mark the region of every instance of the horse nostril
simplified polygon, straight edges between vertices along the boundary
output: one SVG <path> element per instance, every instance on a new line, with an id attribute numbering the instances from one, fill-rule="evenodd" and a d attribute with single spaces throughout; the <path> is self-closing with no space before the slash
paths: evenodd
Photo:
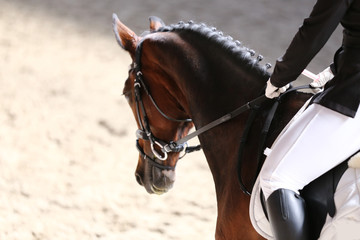
<path id="1" fill-rule="evenodd" d="M 136 179 L 137 182 L 142 186 L 143 186 L 143 182 L 141 176 L 140 175 L 136 173 L 135 175 Z"/>

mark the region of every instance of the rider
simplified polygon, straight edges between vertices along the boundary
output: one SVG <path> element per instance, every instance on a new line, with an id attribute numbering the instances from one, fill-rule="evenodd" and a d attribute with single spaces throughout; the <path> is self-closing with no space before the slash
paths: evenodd
<path id="1" fill-rule="evenodd" d="M 360 0 L 317 0 L 309 17 L 305 19 L 284 55 L 277 60 L 274 72 L 267 83 L 266 94 L 268 98 L 278 97 L 280 93 L 285 89 L 287 84 L 296 79 L 327 41 L 340 22 L 344 26 L 342 47 L 336 52 L 332 66 L 319 75 L 320 81 L 314 81 L 312 85 L 325 85 L 324 76 L 335 75 L 330 81 L 326 83 L 324 91 L 314 96 L 312 100 L 313 104 L 309 105 L 304 112 L 295 119 L 274 143 L 260 174 L 260 183 L 266 202 L 269 219 L 276 240 L 303 239 L 310 239 L 305 201 L 299 196 L 298 191 L 313 180 L 345 160 L 360 148 L 360 114 L 358 110 L 360 102 Z"/>

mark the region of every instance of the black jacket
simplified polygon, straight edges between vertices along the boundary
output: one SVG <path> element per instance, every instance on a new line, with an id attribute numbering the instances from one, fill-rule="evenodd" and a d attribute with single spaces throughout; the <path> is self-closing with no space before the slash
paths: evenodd
<path id="1" fill-rule="evenodd" d="M 278 59 L 271 77 L 271 83 L 278 88 L 296 79 L 325 44 L 340 22 L 344 28 L 344 34 L 342 46 L 334 57 L 335 76 L 331 81 L 326 84 L 324 92 L 315 97 L 314 102 L 351 117 L 354 117 L 360 104 L 360 0 L 318 0 L 313 9 L 309 17 L 304 20 L 303 24 L 293 39 L 284 56 Z"/>

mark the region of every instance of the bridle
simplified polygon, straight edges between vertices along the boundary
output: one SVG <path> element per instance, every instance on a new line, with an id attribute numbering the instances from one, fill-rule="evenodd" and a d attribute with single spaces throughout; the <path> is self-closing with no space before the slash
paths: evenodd
<path id="1" fill-rule="evenodd" d="M 135 94 L 136 112 L 137 117 L 140 128 L 136 132 L 136 146 L 141 156 L 154 166 L 163 170 L 174 170 L 175 167 L 170 166 L 166 166 L 157 162 L 157 160 L 165 161 L 168 157 L 168 153 L 173 152 L 178 153 L 188 148 L 186 142 L 179 144 L 174 144 L 174 142 L 167 143 L 167 142 L 155 137 L 151 130 L 148 117 L 143 102 L 141 92 L 141 88 L 145 92 L 157 110 L 162 116 L 168 120 L 176 122 L 192 122 L 192 119 L 177 119 L 170 116 L 164 113 L 159 107 L 156 103 L 151 94 L 143 79 L 143 75 L 141 71 L 141 57 L 143 40 L 138 45 L 136 49 L 136 53 L 135 62 L 132 67 L 135 71 L 134 90 Z M 139 139 L 148 140 L 150 143 L 151 150 L 155 158 L 147 155 L 139 143 Z M 161 153 L 155 149 L 156 146 L 160 148 Z"/>

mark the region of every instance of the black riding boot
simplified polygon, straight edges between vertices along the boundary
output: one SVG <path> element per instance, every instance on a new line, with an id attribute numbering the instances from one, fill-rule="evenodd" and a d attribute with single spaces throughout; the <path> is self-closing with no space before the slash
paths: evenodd
<path id="1" fill-rule="evenodd" d="M 284 189 L 278 189 L 271 194 L 267 200 L 266 203 L 267 210 L 272 230 L 276 240 L 310 240 L 310 235 L 305 206 L 305 202 L 301 196 L 290 190 Z"/>

